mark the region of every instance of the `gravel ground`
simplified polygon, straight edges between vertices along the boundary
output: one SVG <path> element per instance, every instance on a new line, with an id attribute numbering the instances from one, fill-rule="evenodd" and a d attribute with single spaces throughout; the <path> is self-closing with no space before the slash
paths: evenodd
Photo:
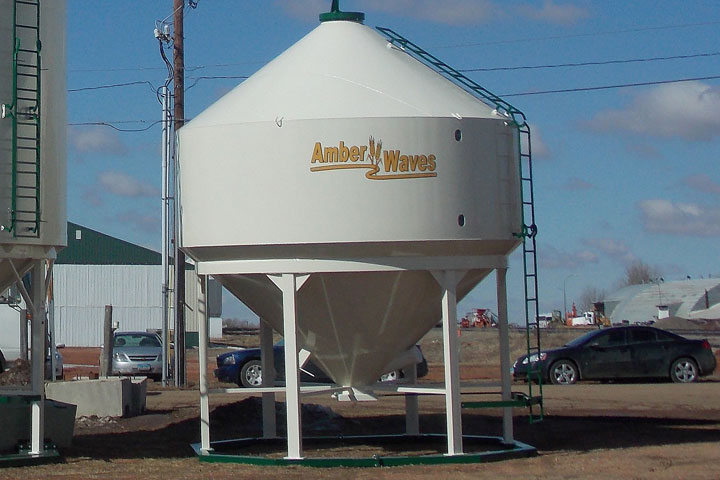
<path id="1" fill-rule="evenodd" d="M 64 464 L 0 469 L 0 478 L 36 479 L 59 478 L 174 478 L 179 479 L 224 478 L 338 478 L 475 478 L 533 479 L 538 478 L 639 478 L 643 479 L 720 478 L 720 379 L 717 374 L 692 386 L 663 383 L 602 384 L 592 383 L 566 387 L 544 386 L 545 421 L 529 424 L 526 410 L 516 409 L 514 423 L 515 438 L 538 448 L 538 457 L 483 464 L 420 466 L 361 469 L 329 469 L 261 467 L 232 464 L 200 464 L 188 445 L 199 440 L 199 394 L 195 388 L 177 389 L 150 384 L 145 416 L 114 419 L 81 419 L 77 422 L 73 447 L 63 452 Z M 382 397 L 378 402 L 340 403 L 322 395 L 304 399 L 303 415 L 305 435 L 334 434 L 401 433 L 404 427 L 404 400 L 399 397 Z M 211 397 L 211 427 L 214 440 L 260 435 L 261 429 L 259 400 L 243 395 L 217 394 Z M 460 340 L 463 345 L 461 375 L 466 379 L 496 378 L 498 373 L 495 332 L 463 332 Z M 478 435 L 500 435 L 502 428 L 501 411 L 497 409 L 463 410 L 463 433 Z M 443 397 L 428 396 L 420 398 L 421 432 L 443 433 L 445 428 Z M 431 364 L 427 381 L 442 380 L 442 366 L 435 361 L 438 337 L 431 335 L 423 341 L 423 349 Z M 190 355 L 188 372 L 191 383 L 197 381 L 197 356 Z M 373 446 L 361 446 L 352 451 L 365 455 L 388 453 Z M 462 400 L 491 399 L 494 395 L 474 389 L 475 395 L 465 393 Z M 83 363 L 68 348 L 64 353 L 67 363 Z M 322 455 L 349 455 L 348 450 L 325 450 Z M 284 412 L 282 406 L 278 409 L 278 426 L 282 429 Z M 87 358 L 97 358 L 97 352 L 86 352 Z M 522 391 L 526 386 L 518 383 L 513 389 Z M 282 456 L 282 449 L 269 453 Z M 443 444 L 430 447 L 443 450 Z"/>

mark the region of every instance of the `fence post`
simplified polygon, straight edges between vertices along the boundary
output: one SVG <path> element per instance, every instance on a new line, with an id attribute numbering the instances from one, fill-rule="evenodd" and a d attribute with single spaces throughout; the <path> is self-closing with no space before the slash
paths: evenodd
<path id="1" fill-rule="evenodd" d="M 112 361 L 113 341 L 112 318 L 112 306 L 106 304 L 104 314 L 104 337 L 103 347 L 101 355 L 100 368 L 100 373 L 101 377 L 106 378 L 112 373 Z"/>

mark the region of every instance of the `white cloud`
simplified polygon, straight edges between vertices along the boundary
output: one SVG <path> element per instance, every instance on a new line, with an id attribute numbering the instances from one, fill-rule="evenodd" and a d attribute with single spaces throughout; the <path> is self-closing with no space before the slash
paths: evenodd
<path id="1" fill-rule="evenodd" d="M 582 250 L 573 252 L 561 250 L 551 245 L 544 245 L 539 249 L 538 258 L 539 265 L 544 268 L 549 269 L 576 268 L 589 263 L 597 263 L 598 257 L 596 254 L 588 250 Z"/>
<path id="2" fill-rule="evenodd" d="M 290 1 L 284 0 L 275 0 L 275 4 L 286 11 L 290 16 L 307 21 L 318 20 L 318 16 L 320 13 L 329 11 L 330 2 L 323 0 L 294 0 Z M 341 10 L 346 10 L 342 4 L 341 5 Z"/>
<path id="3" fill-rule="evenodd" d="M 694 190 L 706 193 L 716 194 L 720 194 L 720 184 L 711 179 L 707 174 L 699 174 L 686 177 L 682 183 Z"/>
<path id="4" fill-rule="evenodd" d="M 130 211 L 117 215 L 117 220 L 123 223 L 133 225 L 142 231 L 150 233 L 156 233 L 160 232 L 161 226 L 161 219 L 156 215 L 147 214 L 134 211 Z"/>
<path id="5" fill-rule="evenodd" d="M 129 175 L 119 172 L 107 171 L 101 173 L 98 178 L 99 183 L 102 188 L 109 192 L 120 196 L 133 197 L 151 197 L 160 196 L 160 190 L 148 183 L 139 180 Z"/>
<path id="6" fill-rule="evenodd" d="M 649 232 L 675 235 L 698 236 L 720 236 L 720 207 L 714 206 L 706 206 L 689 203 L 675 203 L 667 200 L 657 199 L 652 199 L 641 202 L 640 207 L 644 228 Z"/>
<path id="7" fill-rule="evenodd" d="M 534 124 L 530 124 L 531 138 L 531 142 L 533 158 L 549 158 L 552 154 L 549 148 L 545 142 L 541 134 L 540 127 Z"/>
<path id="8" fill-rule="evenodd" d="M 613 259 L 626 263 L 636 260 L 635 255 L 630 250 L 628 246 L 621 241 L 610 238 L 589 238 L 584 240 L 584 243 L 590 247 Z"/>
<path id="9" fill-rule="evenodd" d="M 581 179 L 578 177 L 571 177 L 563 187 L 564 190 L 579 191 L 585 191 L 594 188 L 593 184 Z"/>
<path id="10" fill-rule="evenodd" d="M 645 158 L 652 159 L 662 158 L 664 156 L 659 149 L 653 145 L 646 143 L 633 143 L 626 146 L 627 150 L 631 153 Z"/>
<path id="11" fill-rule="evenodd" d="M 570 25 L 588 17 L 589 13 L 586 9 L 570 3 L 560 4 L 556 3 L 552 0 L 544 0 L 542 6 L 538 7 L 532 4 L 523 5 L 518 7 L 519 13 L 531 19 L 556 24 Z"/>
<path id="12" fill-rule="evenodd" d="M 444 1 L 440 6 L 436 0 L 397 0 L 393 1 L 379 0 L 369 0 L 367 6 L 373 9 L 390 13 L 411 16 L 419 19 L 452 25 L 481 23 L 497 17 L 500 11 L 492 1 L 486 0 L 460 0 Z"/>
<path id="13" fill-rule="evenodd" d="M 89 188 L 85 190 L 82 194 L 82 200 L 87 204 L 96 207 L 102 207 L 104 204 L 102 196 L 99 191 L 99 189 L 92 187 L 94 188 Z"/>
<path id="14" fill-rule="evenodd" d="M 355 6 L 344 8 L 341 4 L 341 9 L 350 11 L 359 10 L 366 13 L 376 11 L 405 16 L 432 22 L 453 25 L 461 25 L 483 23 L 499 19 L 507 19 L 518 15 L 532 20 L 556 24 L 572 24 L 588 16 L 587 10 L 569 3 L 558 4 L 551 0 L 544 0 L 540 6 L 536 6 L 536 2 L 529 2 L 513 7 L 495 0 L 448 0 L 440 3 L 435 0 L 366 0 L 355 2 Z M 328 11 L 329 4 L 328 0 L 294 0 L 290 1 L 274 2 L 293 16 L 306 20 L 316 19 L 319 13 Z"/>
<path id="15" fill-rule="evenodd" d="M 604 131 L 625 131 L 637 134 L 665 137 L 677 137 L 692 141 L 709 141 L 720 134 L 720 87 L 713 87 L 701 82 L 693 81 L 660 85 L 636 96 L 630 105 L 623 109 L 607 110 L 596 115 L 590 122 L 591 127 Z"/>
<path id="16" fill-rule="evenodd" d="M 97 126 L 87 127 L 76 127 L 69 128 L 67 133 L 69 145 L 79 153 L 83 154 L 90 153 L 101 153 L 115 155 L 123 155 L 127 153 L 128 149 L 116 132 L 106 127 Z"/>

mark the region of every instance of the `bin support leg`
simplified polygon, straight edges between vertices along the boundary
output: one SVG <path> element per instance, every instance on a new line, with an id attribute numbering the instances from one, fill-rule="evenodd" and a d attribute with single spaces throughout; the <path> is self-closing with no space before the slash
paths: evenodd
<path id="1" fill-rule="evenodd" d="M 198 275 L 198 301 L 197 318 L 199 329 L 199 372 L 201 439 L 201 450 L 205 453 L 212 451 L 210 444 L 210 432 L 208 378 L 207 379 L 208 361 L 208 321 L 206 300 L 207 282 L 207 277 L 203 275 Z"/>
<path id="2" fill-rule="evenodd" d="M 261 319 L 260 326 L 261 359 L 262 377 L 262 387 L 272 387 L 275 383 L 276 373 L 274 367 L 273 334 L 273 329 L 268 323 Z M 271 392 L 263 392 L 262 396 L 263 438 L 277 438 L 275 404 L 275 393 Z"/>
<path id="3" fill-rule="evenodd" d="M 449 270 L 432 273 L 440 285 L 442 290 L 443 339 L 444 351 L 446 416 L 447 428 L 448 455 L 462 455 L 463 449 L 460 390 L 459 365 L 457 342 L 457 304 L 456 289 L 463 272 Z"/>
<path id="4" fill-rule="evenodd" d="M 500 350 L 501 380 L 502 386 L 502 401 L 511 401 L 511 388 L 509 336 L 508 323 L 507 298 L 507 288 L 506 284 L 507 272 L 507 268 L 498 268 L 496 273 L 498 315 Z M 510 444 L 514 442 L 513 423 L 513 407 L 503 407 L 503 443 Z"/>
<path id="5" fill-rule="evenodd" d="M 296 308 L 297 292 L 297 278 L 295 274 L 283 274 L 279 276 L 268 276 L 280 288 L 283 300 L 283 325 L 285 364 L 287 427 L 288 454 L 286 459 L 302 459 L 302 429 L 299 384 L 299 368 L 297 341 L 297 312 Z"/>
<path id="6" fill-rule="evenodd" d="M 31 408 L 31 436 L 30 455 L 41 455 L 44 450 L 44 404 L 45 394 L 44 389 L 46 338 L 47 330 L 46 325 L 45 292 L 45 260 L 36 261 L 32 271 L 32 287 L 31 292 L 32 304 L 34 304 L 31 327 L 31 378 L 33 394 L 39 395 L 39 400 L 32 401 Z"/>
<path id="7" fill-rule="evenodd" d="M 419 435 L 419 401 L 417 394 L 405 394 L 406 420 L 406 433 L 409 435 Z M 415 384 L 417 381 L 417 364 L 412 365 L 412 366 L 405 368 L 406 378 L 409 384 Z"/>

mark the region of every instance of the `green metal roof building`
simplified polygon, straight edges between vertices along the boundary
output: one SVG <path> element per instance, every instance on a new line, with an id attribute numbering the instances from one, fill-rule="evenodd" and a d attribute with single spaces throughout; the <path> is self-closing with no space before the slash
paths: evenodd
<path id="1" fill-rule="evenodd" d="M 68 221 L 67 228 L 68 240 L 67 247 L 58 254 L 56 264 L 61 265 L 161 265 L 162 257 L 160 253 L 102 233 L 97 231 Z"/>

